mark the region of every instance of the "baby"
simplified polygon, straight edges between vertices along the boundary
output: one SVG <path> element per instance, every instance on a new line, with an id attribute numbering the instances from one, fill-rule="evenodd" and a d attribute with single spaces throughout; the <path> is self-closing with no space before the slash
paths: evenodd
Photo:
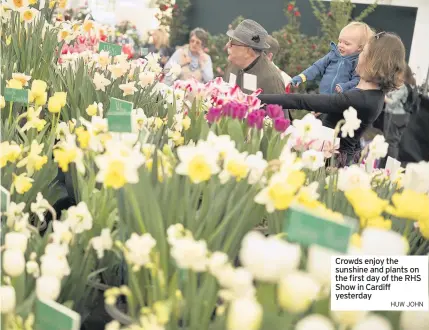
<path id="1" fill-rule="evenodd" d="M 365 45 L 375 33 L 370 28 L 367 24 L 360 22 L 352 22 L 342 29 L 339 38 L 338 46 L 331 42 L 331 50 L 327 55 L 320 59 L 299 75 L 294 77 L 291 82 L 294 87 L 304 82 L 313 80 L 318 76 L 322 76 L 319 88 L 319 93 L 324 94 L 341 93 L 354 88 L 359 83 L 360 77 L 356 74 L 355 70 L 358 60 L 359 54 L 363 49 Z"/>

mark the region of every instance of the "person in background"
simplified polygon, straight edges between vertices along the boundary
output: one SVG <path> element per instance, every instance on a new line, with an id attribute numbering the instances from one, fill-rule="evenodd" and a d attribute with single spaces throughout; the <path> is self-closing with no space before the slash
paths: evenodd
<path id="1" fill-rule="evenodd" d="M 409 163 L 414 163 L 422 161 L 429 161 L 429 138 L 428 134 L 429 130 L 429 95 L 420 95 L 420 109 L 412 114 L 410 121 L 403 134 L 399 144 L 398 159 L 404 168 Z"/>
<path id="2" fill-rule="evenodd" d="M 181 65 L 181 72 L 177 80 L 185 80 L 193 78 L 200 82 L 206 83 L 212 80 L 214 76 L 211 57 L 206 52 L 205 54 L 204 49 L 207 45 L 208 39 L 208 33 L 201 28 L 196 28 L 190 32 L 189 44 L 177 49 L 165 66 L 167 69 L 174 63 Z M 174 83 L 167 76 L 164 82 L 168 85 Z"/>
<path id="3" fill-rule="evenodd" d="M 383 109 L 385 94 L 400 87 L 403 83 L 403 75 L 406 67 L 405 58 L 405 48 L 400 38 L 392 33 L 381 32 L 370 39 L 360 54 L 356 70 L 360 77 L 360 81 L 354 89 L 341 93 L 327 95 L 319 94 L 314 95 L 306 94 L 259 95 L 263 104 L 278 104 L 287 109 L 306 109 L 314 112 L 327 114 L 322 121 L 324 126 L 334 129 L 339 121 L 344 119 L 343 112 L 351 107 L 357 110 L 357 117 L 361 122 L 353 137 L 341 138 L 338 159 L 338 166 L 345 166 L 358 161 L 361 152 L 360 141 L 362 135 L 378 116 Z"/>
<path id="4" fill-rule="evenodd" d="M 151 35 L 152 39 L 152 43 L 146 45 L 148 53 L 160 54 L 160 64 L 163 68 L 169 59 L 173 52 L 169 45 L 169 35 L 164 29 L 160 28 L 153 31 Z"/>
<path id="5" fill-rule="evenodd" d="M 250 19 L 246 19 L 238 25 L 235 30 L 230 30 L 226 33 L 230 38 L 227 44 L 228 58 L 229 65 L 225 72 L 224 81 L 228 82 L 233 85 L 238 85 L 245 94 L 250 94 L 261 88 L 263 93 L 284 93 L 285 88 L 283 80 L 279 71 L 270 61 L 264 52 L 268 50 L 270 46 L 267 42 L 268 34 L 266 30 L 258 23 Z"/>
<path id="6" fill-rule="evenodd" d="M 273 37 L 269 35 L 267 39 L 267 43 L 269 44 L 270 48 L 263 53 L 265 53 L 267 57 L 279 71 L 284 82 L 285 87 L 287 87 L 290 83 L 292 79 L 288 74 L 283 71 L 274 63 L 274 59 L 278 53 L 280 49 L 280 47 L 278 41 Z"/>
<path id="7" fill-rule="evenodd" d="M 361 22 L 352 22 L 343 28 L 339 36 L 338 46 L 331 42 L 331 51 L 322 58 L 317 61 L 311 66 L 299 75 L 294 77 L 291 82 L 293 86 L 298 86 L 304 82 L 313 80 L 320 76 L 322 77 L 319 87 L 320 94 L 324 94 L 343 93 L 356 87 L 360 80 L 359 76 L 355 71 L 360 53 L 368 41 L 374 34 L 370 27 L 366 24 Z"/>
<path id="8" fill-rule="evenodd" d="M 413 87 L 416 83 L 411 68 L 407 66 L 404 77 L 404 84 L 399 89 L 391 91 L 386 95 L 385 99 L 384 122 L 383 120 L 384 127 L 383 131 L 386 141 L 389 145 L 387 156 L 397 159 L 398 155 L 400 141 L 403 133 L 409 121 L 413 99 Z M 387 157 L 379 163 L 383 168 L 387 160 Z"/>

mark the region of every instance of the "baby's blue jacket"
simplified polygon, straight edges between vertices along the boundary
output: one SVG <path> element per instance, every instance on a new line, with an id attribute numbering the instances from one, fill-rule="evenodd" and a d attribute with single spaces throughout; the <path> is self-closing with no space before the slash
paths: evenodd
<path id="1" fill-rule="evenodd" d="M 305 75 L 308 81 L 314 80 L 317 76 L 322 76 L 319 88 L 319 94 L 331 94 L 335 93 L 335 88 L 337 84 L 342 88 L 342 92 L 344 92 L 354 88 L 359 83 L 360 78 L 355 71 L 358 60 L 359 53 L 346 56 L 341 55 L 335 43 L 331 42 L 331 51 L 322 58 L 317 61 L 302 73 Z"/>

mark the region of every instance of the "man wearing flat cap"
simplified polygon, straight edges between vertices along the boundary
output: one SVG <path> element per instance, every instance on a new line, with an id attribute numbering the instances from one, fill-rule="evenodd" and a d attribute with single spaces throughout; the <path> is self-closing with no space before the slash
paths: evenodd
<path id="1" fill-rule="evenodd" d="M 270 46 L 267 41 L 268 39 L 268 32 L 259 24 L 251 19 L 246 19 L 238 25 L 236 29 L 228 31 L 227 34 L 230 38 L 227 47 L 229 65 L 225 72 L 224 80 L 233 85 L 238 85 L 244 93 L 250 94 L 260 88 L 263 90 L 262 94 L 284 94 L 285 86 L 280 73 L 267 57 L 264 51 L 268 50 Z"/>

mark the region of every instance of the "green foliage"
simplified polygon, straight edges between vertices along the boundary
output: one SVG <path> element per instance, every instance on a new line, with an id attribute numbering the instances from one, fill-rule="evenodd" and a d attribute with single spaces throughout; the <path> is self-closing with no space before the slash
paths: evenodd
<path id="1" fill-rule="evenodd" d="M 160 26 L 165 28 L 170 34 L 170 46 L 174 47 L 183 45 L 188 42 L 189 27 L 186 23 L 187 19 L 187 13 L 191 5 L 190 0 L 176 0 L 174 4 L 172 0 L 157 0 L 157 4 L 160 10 L 160 14 L 157 14 L 156 17 L 160 22 Z"/>

